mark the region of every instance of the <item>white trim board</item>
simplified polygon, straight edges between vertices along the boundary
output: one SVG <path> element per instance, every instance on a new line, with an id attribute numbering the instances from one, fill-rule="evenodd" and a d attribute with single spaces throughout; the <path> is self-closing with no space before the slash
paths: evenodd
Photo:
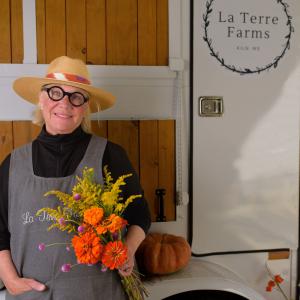
<path id="1" fill-rule="evenodd" d="M 119 66 L 96 66 L 88 66 L 93 84 L 107 90 L 115 95 L 117 99 L 115 106 L 103 113 L 93 114 L 93 119 L 120 119 L 176 119 L 176 105 L 175 101 L 176 85 L 176 72 L 170 71 L 168 67 L 141 67 Z M 0 120 L 31 120 L 34 105 L 26 102 L 16 95 L 12 89 L 12 84 L 15 79 L 21 76 L 35 76 L 39 77 L 44 75 L 46 71 L 47 65 L 17 64 L 0 64 L 0 74 L 5 74 L 0 77 L 0 103 L 1 107 L 0 114 Z"/>

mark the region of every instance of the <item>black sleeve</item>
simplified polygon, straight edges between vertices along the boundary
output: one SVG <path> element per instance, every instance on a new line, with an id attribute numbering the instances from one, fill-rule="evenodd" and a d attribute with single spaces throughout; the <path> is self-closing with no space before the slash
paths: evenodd
<path id="1" fill-rule="evenodd" d="M 8 189 L 9 173 L 10 159 L 10 155 L 6 157 L 6 158 L 0 166 L 0 251 L 3 250 L 9 250 L 10 248 L 10 234 L 8 230 Z"/>
<path id="2" fill-rule="evenodd" d="M 108 142 L 104 153 L 103 160 L 103 167 L 107 164 L 108 169 L 111 173 L 113 179 L 116 180 L 119 176 L 127 174 L 134 174 L 130 177 L 126 178 L 126 183 L 125 187 L 122 192 L 122 196 L 125 201 L 129 196 L 134 195 L 141 194 L 143 198 L 137 198 L 128 206 L 124 212 L 123 217 L 127 220 L 129 225 L 138 225 L 147 233 L 149 229 L 151 224 L 151 220 L 149 208 L 142 189 L 139 182 L 139 179 L 135 171 L 130 162 L 124 149 L 120 146 L 111 142 Z"/>

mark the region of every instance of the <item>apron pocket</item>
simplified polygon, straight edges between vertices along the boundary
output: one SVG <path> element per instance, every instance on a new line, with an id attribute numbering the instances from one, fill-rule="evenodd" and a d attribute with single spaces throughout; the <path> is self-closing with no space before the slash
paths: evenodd
<path id="1" fill-rule="evenodd" d="M 73 277 L 60 279 L 55 280 L 53 287 L 53 299 L 58 300 L 82 300 L 86 299 L 91 300 L 97 300 L 101 299 L 106 300 L 114 299 L 115 300 L 112 296 L 112 289 L 114 288 L 112 284 L 112 277 L 108 274 L 102 274 L 103 276 L 88 276 L 72 278 Z"/>
<path id="2" fill-rule="evenodd" d="M 36 290 L 33 290 L 29 291 L 17 296 L 13 296 L 6 292 L 6 296 L 5 300 L 50 300 L 51 298 L 50 291 L 48 290 L 42 292 L 34 291 Z"/>

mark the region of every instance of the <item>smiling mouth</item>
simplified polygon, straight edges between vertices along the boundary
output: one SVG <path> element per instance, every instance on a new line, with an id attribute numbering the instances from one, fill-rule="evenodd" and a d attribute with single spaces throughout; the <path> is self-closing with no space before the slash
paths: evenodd
<path id="1" fill-rule="evenodd" d="M 67 119 L 72 118 L 72 115 L 63 114 L 59 113 L 54 113 L 54 115 L 60 118 Z"/>

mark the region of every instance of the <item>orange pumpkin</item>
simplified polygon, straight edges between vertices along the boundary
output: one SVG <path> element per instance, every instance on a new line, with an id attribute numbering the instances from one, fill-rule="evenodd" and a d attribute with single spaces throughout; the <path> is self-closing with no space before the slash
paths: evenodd
<path id="1" fill-rule="evenodd" d="M 153 233 L 149 233 L 141 244 L 137 251 L 136 256 L 137 262 L 142 272 L 149 274 L 156 274 L 160 275 L 172 273 L 177 271 L 186 266 L 191 256 L 191 251 L 190 246 L 186 240 L 182 237 L 169 234 Z"/>

